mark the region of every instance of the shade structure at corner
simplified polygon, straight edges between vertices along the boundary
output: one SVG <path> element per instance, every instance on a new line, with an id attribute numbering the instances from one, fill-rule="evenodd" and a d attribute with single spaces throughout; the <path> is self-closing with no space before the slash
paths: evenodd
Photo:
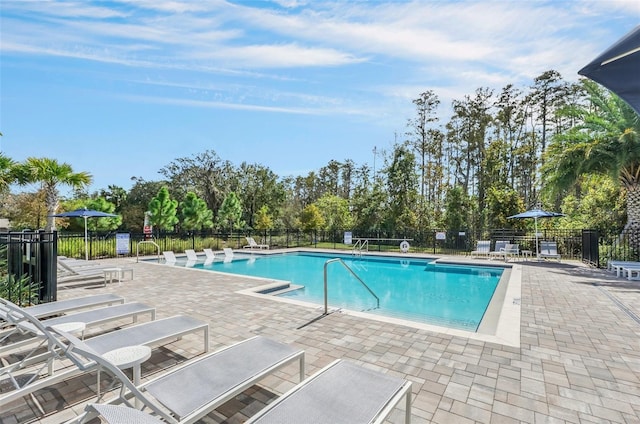
<path id="1" fill-rule="evenodd" d="M 118 215 L 95 210 L 90 210 L 85 208 L 81 208 L 73 211 L 65 212 L 58 214 L 51 215 L 52 217 L 71 218 L 84 218 L 84 231 L 85 253 L 85 260 L 88 260 L 88 242 L 87 219 L 90 218 L 115 217 L 119 216 Z"/>
<path id="2" fill-rule="evenodd" d="M 537 219 L 542 218 L 546 218 L 561 217 L 566 215 L 561 213 L 553 212 L 546 211 L 539 208 L 534 208 L 518 214 L 507 217 L 507 218 L 512 219 L 522 219 L 533 218 L 534 220 L 535 235 L 536 253 L 536 258 L 539 258 L 538 234 L 537 223 Z"/>
<path id="3" fill-rule="evenodd" d="M 577 73 L 597 82 L 616 94 L 625 101 L 640 115 L 640 24 L 619 40 Z"/>

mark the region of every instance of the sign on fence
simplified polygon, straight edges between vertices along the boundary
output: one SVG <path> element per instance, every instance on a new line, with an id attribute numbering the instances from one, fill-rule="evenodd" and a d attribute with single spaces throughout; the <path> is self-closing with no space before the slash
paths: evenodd
<path id="1" fill-rule="evenodd" d="M 352 232 L 344 232 L 344 244 L 350 245 L 351 243 L 352 245 Z"/>
<path id="2" fill-rule="evenodd" d="M 116 255 L 128 255 L 130 251 L 129 249 L 130 243 L 130 233 L 116 233 Z"/>

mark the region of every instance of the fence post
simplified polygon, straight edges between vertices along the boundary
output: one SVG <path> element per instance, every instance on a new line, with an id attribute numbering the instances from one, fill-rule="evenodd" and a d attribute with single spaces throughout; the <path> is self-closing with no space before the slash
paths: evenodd
<path id="1" fill-rule="evenodd" d="M 582 230 L 582 261 L 600 268 L 599 257 L 599 236 L 597 230 Z"/>

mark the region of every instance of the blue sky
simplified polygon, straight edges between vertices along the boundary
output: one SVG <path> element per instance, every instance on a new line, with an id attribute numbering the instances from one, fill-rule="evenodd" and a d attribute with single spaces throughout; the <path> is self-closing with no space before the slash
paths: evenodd
<path id="1" fill-rule="evenodd" d="M 239 1 L 197 0 L 51 1 L 3 0 L 0 4 L 0 150 L 18 162 L 32 156 L 54 158 L 93 175 L 92 191 L 114 184 L 129 189 L 133 176 L 153 181 L 163 178 L 157 171 L 178 157 L 189 157 L 211 149 L 237 166 L 242 162 L 265 164 L 280 176 L 304 175 L 327 164 L 332 159 L 374 164 L 374 148 L 388 150 L 407 130 L 406 122 L 415 116 L 412 100 L 428 89 L 440 96 L 442 120 L 448 120 L 451 100 L 472 94 L 478 86 L 499 90 L 510 82 L 523 89 L 532 84 L 533 78 L 550 69 L 558 70 L 568 82 L 578 80 L 577 71 L 640 23 L 640 1 L 618 1 Z"/>

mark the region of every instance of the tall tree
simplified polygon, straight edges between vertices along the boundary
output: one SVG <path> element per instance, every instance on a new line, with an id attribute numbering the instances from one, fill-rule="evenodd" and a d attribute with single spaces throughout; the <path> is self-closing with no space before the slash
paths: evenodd
<path id="1" fill-rule="evenodd" d="M 9 219 L 13 230 L 32 229 L 38 229 L 43 227 L 47 220 L 47 216 L 44 199 L 46 194 L 41 190 L 31 193 L 27 192 L 15 194 L 7 194 L 0 203 L 0 214 Z"/>
<path id="2" fill-rule="evenodd" d="M 320 169 L 318 173 L 321 191 L 320 197 L 325 194 L 338 195 L 339 188 L 340 182 L 340 171 L 342 167 L 341 163 L 335 160 L 330 160 L 328 164 Z"/>
<path id="3" fill-rule="evenodd" d="M 417 176 L 415 170 L 415 155 L 404 145 L 396 145 L 384 171 L 387 176 L 387 189 L 389 197 L 389 207 L 387 216 L 385 220 L 388 227 L 403 231 L 416 228 L 417 224 L 417 216 L 415 212 L 417 207 Z"/>
<path id="4" fill-rule="evenodd" d="M 109 185 L 107 189 L 101 189 L 99 192 L 99 196 L 104 198 L 111 203 L 115 205 L 114 212 L 120 212 L 121 208 L 126 200 L 127 196 L 127 193 L 125 189 L 119 186 L 113 185 Z"/>
<path id="5" fill-rule="evenodd" d="M 156 228 L 158 232 L 161 230 L 172 231 L 174 227 L 179 221 L 177 214 L 178 201 L 171 198 L 167 187 L 163 186 L 158 192 L 157 196 L 151 200 L 148 207 L 150 222 Z"/>
<path id="6" fill-rule="evenodd" d="M 254 218 L 261 207 L 266 206 L 273 211 L 277 218 L 279 211 L 277 206 L 281 205 L 285 197 L 285 192 L 284 185 L 278 181 L 277 175 L 273 171 L 268 168 L 258 164 L 248 164 L 243 161 L 237 173 L 238 183 L 234 190 L 238 196 L 243 207 L 243 220 L 251 227 L 255 227 Z"/>
<path id="7" fill-rule="evenodd" d="M 266 234 L 266 231 L 272 229 L 274 225 L 273 219 L 269 211 L 269 206 L 263 205 L 256 213 L 254 220 L 254 228 L 259 231 L 264 231 Z"/>
<path id="8" fill-rule="evenodd" d="M 109 231 L 116 230 L 121 225 L 122 221 L 121 215 L 114 217 L 94 218 L 87 220 L 87 228 L 92 231 Z M 97 198 L 88 199 L 83 202 L 85 208 L 108 213 L 115 213 L 115 205 L 102 197 L 95 197 Z"/>
<path id="9" fill-rule="evenodd" d="M 315 204 L 311 204 L 304 208 L 300 215 L 300 224 L 304 232 L 316 231 L 321 229 L 325 226 L 325 222 L 319 209 Z"/>
<path id="10" fill-rule="evenodd" d="M 353 222 L 351 214 L 349 210 L 349 204 L 347 200 L 341 197 L 327 193 L 317 201 L 317 206 L 325 222 L 325 229 L 330 230 L 350 229 Z"/>
<path id="11" fill-rule="evenodd" d="M 213 212 L 208 208 L 206 203 L 193 192 L 188 192 L 185 197 L 184 201 L 180 202 L 180 206 L 182 221 L 182 228 L 189 230 L 200 230 L 203 228 L 211 228 L 213 225 Z"/>
<path id="12" fill-rule="evenodd" d="M 229 161 L 223 161 L 214 150 L 209 150 L 191 157 L 184 157 L 176 159 L 168 165 L 158 171 L 168 179 L 172 188 L 176 193 L 178 199 L 182 199 L 187 191 L 193 191 L 206 202 L 210 210 L 217 211 L 226 195 L 230 190 L 229 184 L 235 180 L 235 169 Z"/>
<path id="13" fill-rule="evenodd" d="M 593 173 L 606 173 L 618 180 L 626 192 L 627 222 L 621 235 L 629 235 L 629 240 L 635 248 L 640 248 L 640 118 L 626 103 L 616 96 L 610 94 L 594 83 L 586 80 L 582 82 L 590 96 L 590 105 L 570 107 L 565 113 L 570 113 L 580 120 L 579 124 L 554 138 L 549 148 L 543 174 L 547 175 L 548 190 L 553 194 L 561 193 L 575 186 L 581 176 Z"/>
<path id="14" fill-rule="evenodd" d="M 458 168 L 464 176 L 463 182 L 468 193 L 476 197 L 478 210 L 483 210 L 485 206 L 486 192 L 489 186 L 481 167 L 484 162 L 489 131 L 494 118 L 491 114 L 491 100 L 493 93 L 489 88 L 478 88 L 473 97 L 465 96 L 464 101 L 453 101 L 454 110 L 453 123 L 449 126 L 449 136 L 454 135 L 452 142 L 460 144 L 457 148 L 460 157 L 455 160 Z M 475 226 L 482 228 L 486 225 L 481 215 L 480 220 Z"/>
<path id="15" fill-rule="evenodd" d="M 469 200 L 461 186 L 451 187 L 447 192 L 445 202 L 444 227 L 447 231 L 447 236 L 450 240 L 454 240 L 454 235 L 461 230 L 471 230 L 468 228 L 469 216 Z"/>
<path id="16" fill-rule="evenodd" d="M 230 192 L 225 198 L 218 212 L 218 223 L 224 228 L 230 228 L 232 233 L 234 229 L 240 229 L 244 227 L 245 223 L 242 219 L 242 206 L 240 201 L 235 192 Z"/>
<path id="17" fill-rule="evenodd" d="M 44 230 L 48 231 L 55 230 L 55 219 L 52 215 L 56 214 L 59 203 L 59 186 L 64 185 L 68 186 L 74 189 L 88 186 L 92 181 L 92 175 L 86 172 L 74 172 L 70 164 L 64 163 L 59 163 L 56 159 L 30 157 L 24 162 L 16 166 L 19 178 L 19 183 L 24 184 L 35 183 L 39 183 L 41 188 L 45 195 L 45 204 L 47 212 L 47 223 Z"/>
<path id="18" fill-rule="evenodd" d="M 516 187 L 516 182 L 519 182 L 520 173 L 515 170 L 517 158 L 516 152 L 519 148 L 522 142 L 522 136 L 525 130 L 526 112 L 526 103 L 521 99 L 522 93 L 511 84 L 507 84 L 502 90 L 495 104 L 497 110 L 495 116 L 495 131 L 496 139 L 503 141 L 507 151 L 505 159 L 506 173 L 509 186 Z"/>
<path id="19" fill-rule="evenodd" d="M 550 130 L 553 130 L 554 118 L 558 109 L 567 93 L 567 84 L 563 81 L 560 72 L 553 70 L 548 70 L 534 79 L 534 84 L 528 97 L 538 121 L 541 123 L 540 140 L 540 153 L 545 151 Z"/>
<path id="20" fill-rule="evenodd" d="M 419 200 L 421 213 L 418 218 L 420 223 L 424 222 L 426 218 L 423 214 L 425 202 L 434 203 L 439 202 L 440 198 L 434 198 L 435 193 L 439 193 L 439 189 L 441 185 L 442 144 L 443 138 L 442 132 L 434 126 L 438 121 L 437 109 L 440 101 L 437 95 L 433 91 L 429 90 L 420 94 L 418 98 L 413 100 L 416 110 L 416 116 L 408 121 L 408 130 L 407 134 L 409 144 L 415 152 L 418 158 L 420 179 L 420 196 Z"/>
<path id="21" fill-rule="evenodd" d="M 0 196 L 8 190 L 10 185 L 16 181 L 16 174 L 15 170 L 16 162 L 7 156 L 0 152 Z"/>
<path id="22" fill-rule="evenodd" d="M 130 178 L 134 183 L 123 202 L 119 211 L 123 219 L 122 228 L 132 232 L 140 232 L 143 228 L 145 218 L 145 214 L 148 210 L 149 204 L 162 187 L 167 183 L 163 181 L 145 181 L 143 178 L 137 177 Z"/>

